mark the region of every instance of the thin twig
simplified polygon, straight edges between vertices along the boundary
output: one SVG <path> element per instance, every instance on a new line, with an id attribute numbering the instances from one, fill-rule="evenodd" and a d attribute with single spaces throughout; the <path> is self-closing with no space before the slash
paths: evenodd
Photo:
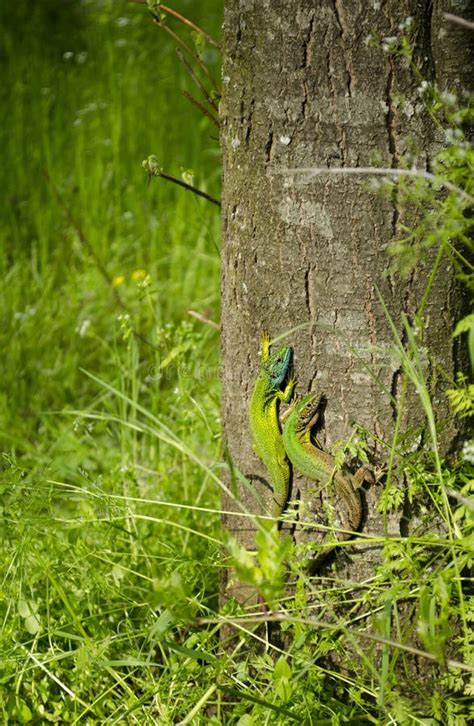
<path id="1" fill-rule="evenodd" d="M 197 188 L 191 185 L 180 179 L 166 173 L 160 170 L 148 170 L 149 176 L 161 177 L 188 190 L 214 204 L 217 206 L 221 207 L 221 202 L 217 199 Z"/>
<path id="2" fill-rule="evenodd" d="M 201 322 L 218 331 L 220 330 L 219 324 L 196 311 L 192 310 L 188 310 L 187 313 L 194 318 Z"/>
<path id="3" fill-rule="evenodd" d="M 204 115 L 219 129 L 220 125 L 219 121 L 207 108 L 196 99 L 186 90 L 182 90 L 182 95 L 200 111 Z"/>
<path id="4" fill-rule="evenodd" d="M 208 43 L 221 50 L 221 46 L 219 44 L 212 36 L 194 23 L 174 10 L 160 3 L 160 9 L 164 12 L 168 14 L 173 16 L 189 27 L 197 33 L 201 35 L 206 39 Z"/>
<path id="5" fill-rule="evenodd" d="M 179 48 L 177 48 L 176 53 L 180 61 L 184 66 L 192 80 L 207 102 L 213 109 L 218 114 L 218 107 L 214 100 L 204 85 L 196 75 L 190 64 L 188 62 L 184 57 L 183 54 Z"/>
<path id="6" fill-rule="evenodd" d="M 446 492 L 449 496 L 455 499 L 459 502 L 474 511 L 474 501 L 472 498 L 466 497 L 462 495 L 457 491 L 447 486 Z"/>
<path id="7" fill-rule="evenodd" d="M 168 14 L 173 16 L 181 22 L 189 27 L 197 33 L 203 36 L 209 43 L 221 51 L 221 47 L 215 39 L 209 34 L 201 28 L 194 23 L 171 8 L 160 3 L 159 5 L 159 9 Z M 133 2 L 139 4 L 147 4 L 147 0 L 129 0 L 129 2 Z"/>
<path id="8" fill-rule="evenodd" d="M 20 642 L 20 647 L 24 650 L 27 655 L 33 662 L 37 666 L 43 670 L 47 675 L 50 678 L 74 700 L 78 699 L 77 698 L 76 694 L 64 683 L 53 673 L 30 651 Z M 87 705 L 80 698 L 81 705 Z"/>
<path id="9" fill-rule="evenodd" d="M 202 61 L 176 33 L 154 16 L 152 16 L 154 24 L 161 28 L 171 36 L 177 45 L 179 45 L 190 56 L 203 72 L 211 82 L 217 92 L 220 92 L 219 87 L 206 66 Z"/>
<path id="10" fill-rule="evenodd" d="M 474 22 L 472 22 L 456 15 L 449 13 L 444 13 L 443 16 L 447 21 L 461 26 L 465 28 L 470 30 L 474 30 Z"/>
<path id="11" fill-rule="evenodd" d="M 285 169 L 277 173 L 288 174 L 309 174 L 314 176 L 327 174 L 356 175 L 371 175 L 401 177 L 414 177 L 423 178 L 434 184 L 438 184 L 466 199 L 469 203 L 474 203 L 474 197 L 459 187 L 429 172 L 414 168 L 410 169 L 401 169 L 374 167 L 300 167 L 302 168 Z"/>

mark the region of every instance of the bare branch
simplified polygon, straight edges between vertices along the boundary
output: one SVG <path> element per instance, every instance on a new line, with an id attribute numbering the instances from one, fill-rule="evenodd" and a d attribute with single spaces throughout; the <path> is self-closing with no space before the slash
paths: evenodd
<path id="1" fill-rule="evenodd" d="M 218 331 L 220 330 L 219 324 L 196 311 L 192 310 L 188 310 L 187 313 L 192 317 L 214 329 Z"/>
<path id="2" fill-rule="evenodd" d="M 159 10 L 174 17 L 200 35 L 202 35 L 208 43 L 220 50 L 222 48 L 214 38 L 201 28 L 187 18 L 176 11 L 160 2 L 159 5 Z M 148 5 L 147 0 L 129 0 L 129 2 L 140 4 Z"/>
<path id="3" fill-rule="evenodd" d="M 439 185 L 449 190 L 454 192 L 471 203 L 474 203 L 474 197 L 447 180 L 426 171 L 414 168 L 408 169 L 392 168 L 370 167 L 302 167 L 300 168 L 286 169 L 281 171 L 282 174 L 307 174 L 311 176 L 340 174 L 341 175 L 359 175 L 390 176 L 399 178 L 404 177 L 414 177 L 423 178 L 433 184 Z"/>
<path id="4" fill-rule="evenodd" d="M 181 47 L 190 56 L 212 83 L 216 91 L 219 92 L 219 88 L 216 82 L 211 75 L 208 69 L 204 63 L 174 31 L 154 16 L 153 16 L 153 23 L 155 24 L 171 36 L 177 45 Z"/>
<path id="5" fill-rule="evenodd" d="M 218 113 L 218 107 L 217 105 L 204 85 L 196 75 L 193 69 L 183 55 L 183 54 L 179 48 L 176 48 L 176 53 L 180 61 L 184 66 L 190 77 L 205 99 L 215 112 Z"/>
<path id="6" fill-rule="evenodd" d="M 197 108 L 199 109 L 201 113 L 207 117 L 219 130 L 220 124 L 218 119 L 201 103 L 196 99 L 187 91 L 183 90 L 181 93 L 185 98 Z"/>
<path id="7" fill-rule="evenodd" d="M 217 206 L 221 207 L 221 202 L 217 199 L 197 188 L 175 177 L 164 172 L 160 172 L 152 175 L 163 178 L 184 188 L 203 198 Z"/>
<path id="8" fill-rule="evenodd" d="M 149 177 L 161 177 L 203 198 L 219 207 L 221 206 L 221 202 L 217 199 L 188 183 L 183 180 L 166 173 L 159 167 L 157 158 L 153 154 L 142 162 L 142 166 Z"/>
<path id="9" fill-rule="evenodd" d="M 208 33 L 191 21 L 174 10 L 160 3 L 160 9 L 164 12 L 168 14 L 173 16 L 189 27 L 195 32 L 203 36 L 208 43 L 220 50 L 221 49 L 219 43 L 212 38 Z"/>
<path id="10" fill-rule="evenodd" d="M 474 22 L 472 22 L 456 15 L 449 13 L 444 13 L 443 16 L 447 21 L 453 23 L 470 30 L 474 30 Z"/>

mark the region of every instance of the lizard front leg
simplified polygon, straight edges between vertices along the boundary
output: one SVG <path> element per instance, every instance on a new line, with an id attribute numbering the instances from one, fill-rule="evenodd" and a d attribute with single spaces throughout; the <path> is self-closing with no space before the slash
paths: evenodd
<path id="1" fill-rule="evenodd" d="M 283 391 L 278 391 L 276 395 L 279 400 L 285 403 L 289 403 L 291 399 L 296 382 L 296 378 L 291 377 L 288 381 Z"/>

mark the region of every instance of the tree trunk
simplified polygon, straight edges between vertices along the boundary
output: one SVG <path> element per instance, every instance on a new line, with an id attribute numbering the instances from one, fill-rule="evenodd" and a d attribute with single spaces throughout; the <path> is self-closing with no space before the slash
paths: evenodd
<path id="1" fill-rule="evenodd" d="M 371 442 L 373 460 L 384 460 L 393 435 L 402 380 L 400 361 L 393 356 L 393 337 L 378 291 L 404 342 L 402 315 L 413 321 L 427 284 L 431 263 L 420 264 L 407 280 L 391 274 L 387 245 L 402 235 L 402 226 L 414 221 L 398 206 L 396 195 L 390 199 L 370 189 L 369 177 L 328 173 L 315 175 L 287 172 L 296 168 L 411 167 L 429 169 L 430 157 L 440 144 L 417 90 L 420 83 L 408 67 L 369 42 L 369 37 L 386 38 L 400 34 L 399 26 L 410 15 L 414 21 L 415 60 L 424 77 L 456 92 L 468 81 L 472 60 L 468 31 L 443 19 L 443 11 L 459 12 L 459 3 L 401 0 L 370 2 L 363 0 L 228 0 L 225 11 L 222 119 L 223 180 L 222 337 L 223 428 L 230 459 L 253 485 L 258 498 L 269 504 L 271 496 L 267 472 L 252 450 L 248 421 L 248 404 L 259 366 L 259 338 L 264 329 L 294 346 L 298 392 L 321 389 L 327 401 L 319 441 L 329 450 L 335 441 L 350 438 L 355 421 L 376 436 Z M 456 367 L 457 351 L 450 332 L 460 313 L 461 297 L 450 266 L 446 264 L 438 271 L 424 313 L 429 322 L 422 339 L 450 378 Z M 363 532 L 372 535 L 397 534 L 409 532 L 406 507 L 385 515 L 376 508 L 383 486 L 369 486 L 365 492 Z M 449 421 L 443 431 L 442 449 L 449 451 L 458 432 L 449 415 L 442 376 L 427 361 L 426 372 L 437 419 Z M 353 549 L 355 556 L 345 571 L 353 582 L 370 576 L 381 555 L 378 546 Z M 403 405 L 402 431 L 417 430 L 425 418 L 415 391 L 409 387 Z M 246 546 L 253 548 L 253 534 L 246 520 L 231 516 L 225 524 Z M 252 512 L 259 512 L 256 500 L 245 486 L 235 484 L 238 496 Z M 308 500 L 308 481 L 295 478 L 292 495 Z M 245 599 L 250 593 L 229 582 L 223 595 Z M 225 499 L 224 510 L 237 508 L 230 498 Z"/>

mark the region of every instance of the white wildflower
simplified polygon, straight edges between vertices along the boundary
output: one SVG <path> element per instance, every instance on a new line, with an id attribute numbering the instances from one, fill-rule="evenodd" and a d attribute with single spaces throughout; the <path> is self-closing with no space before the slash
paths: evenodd
<path id="1" fill-rule="evenodd" d="M 464 442 L 462 450 L 462 454 L 463 458 L 467 463 L 474 464 L 474 440 L 470 440 Z"/>
<path id="2" fill-rule="evenodd" d="M 91 325 L 91 320 L 89 319 L 84 319 L 76 328 L 76 332 L 78 333 L 79 337 L 84 337 L 89 329 Z"/>

